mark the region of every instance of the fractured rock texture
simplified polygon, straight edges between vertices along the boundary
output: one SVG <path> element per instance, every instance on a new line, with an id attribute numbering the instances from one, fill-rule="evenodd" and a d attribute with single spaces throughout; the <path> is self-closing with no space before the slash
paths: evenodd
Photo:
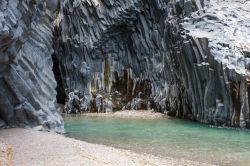
<path id="1" fill-rule="evenodd" d="M 184 41 L 184 48 L 186 50 L 182 56 L 189 57 L 188 61 L 181 64 L 182 71 L 186 71 L 186 73 L 182 72 L 186 79 L 182 79 L 192 101 L 192 111 L 195 119 L 207 123 L 221 125 L 247 127 L 249 128 L 249 97 L 250 93 L 249 66 L 250 61 L 249 57 L 250 47 L 249 48 L 250 38 L 249 23 L 250 19 L 249 15 L 250 3 L 249 1 L 240 1 L 234 0 L 232 1 L 210 1 L 208 7 L 193 14 L 183 23 L 183 27 L 187 33 L 187 39 L 190 41 Z"/>
<path id="2" fill-rule="evenodd" d="M 179 0 L 168 1 L 164 0 L 135 0 L 131 1 L 113 0 L 65 0 L 61 5 L 62 22 L 57 29 L 54 42 L 56 51 L 55 58 L 59 64 L 58 71 L 62 85 L 58 92 L 65 95 L 70 94 L 66 101 L 66 111 L 70 112 L 87 111 L 96 111 L 101 112 L 125 109 L 155 109 L 179 117 L 187 118 L 206 123 L 218 125 L 249 127 L 249 71 L 249 48 L 245 47 L 249 44 L 249 18 L 243 16 L 249 14 L 249 2 L 233 1 Z M 243 33 L 246 38 L 238 38 L 238 35 Z M 232 42 L 232 36 L 239 39 Z M 236 26 L 235 21 L 239 21 Z"/>
<path id="3" fill-rule="evenodd" d="M 209 124 L 242 127 L 250 127 L 249 101 L 250 85 L 249 79 L 250 49 L 249 11 L 250 1 L 230 0 L 221 1 L 213 0 L 72 0 L 49 0 L 45 1 L 33 0 L 1 0 L 0 5 L 0 127 L 9 126 L 34 126 L 41 125 L 45 128 L 63 131 L 63 121 L 56 107 L 56 102 L 65 104 L 65 112 L 77 112 L 81 111 L 94 112 L 108 112 L 126 109 L 154 109 L 176 117 L 186 118 Z"/>
<path id="4" fill-rule="evenodd" d="M 56 90 L 55 92 L 56 83 L 52 69 L 53 65 L 51 55 L 53 53 L 52 44 L 52 40 L 53 22 L 57 12 L 57 1 L 49 1 L 46 5 L 46 1 L 24 0 L 1 0 L 0 5 L 0 118 L 1 126 L 7 125 L 10 126 L 32 126 L 30 127 L 41 125 L 45 128 L 63 132 L 63 121 L 55 106 L 56 97 Z"/>

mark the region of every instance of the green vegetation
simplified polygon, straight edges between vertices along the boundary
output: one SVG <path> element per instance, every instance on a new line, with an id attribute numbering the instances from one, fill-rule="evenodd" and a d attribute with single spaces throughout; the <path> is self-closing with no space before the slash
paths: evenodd
<path id="1" fill-rule="evenodd" d="M 95 88 L 95 84 L 94 80 L 91 80 L 90 85 L 90 89 L 92 92 Z"/>
<path id="2" fill-rule="evenodd" d="M 191 0 L 192 3 L 195 8 L 197 8 L 196 0 Z"/>
<path id="3" fill-rule="evenodd" d="M 110 71 L 110 67 L 108 57 L 106 57 L 104 63 L 105 63 L 104 66 L 104 84 L 107 88 L 110 84 L 110 80 L 109 80 L 111 69 Z"/>

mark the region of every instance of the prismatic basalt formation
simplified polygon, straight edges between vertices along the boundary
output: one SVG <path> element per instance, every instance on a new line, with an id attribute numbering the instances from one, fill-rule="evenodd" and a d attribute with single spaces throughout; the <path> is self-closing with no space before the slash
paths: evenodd
<path id="1" fill-rule="evenodd" d="M 66 108 L 67 112 L 90 111 L 96 111 L 101 112 L 125 109 L 155 109 L 179 117 L 188 118 L 205 123 L 219 125 L 249 127 L 248 76 L 249 52 L 249 29 L 248 16 L 249 2 L 237 1 L 228 1 L 222 2 L 216 1 L 194 0 L 167 1 L 163 0 L 138 0 L 132 1 L 94 0 L 90 1 L 84 0 L 65 0 L 61 6 L 62 21 L 57 30 L 56 48 L 57 52 L 56 57 L 59 64 L 61 79 L 63 83 L 64 94 L 68 94 Z M 234 21 L 238 21 L 237 26 Z"/>
<path id="2" fill-rule="evenodd" d="M 250 20 L 249 16 L 250 2 L 245 0 L 227 0 L 223 1 L 209 0 L 84 0 L 40 1 L 30 0 L 22 1 L 14 0 L 8 1 L 4 0 L 1 4 L 0 17 L 0 54 L 0 71 L 0 112 L 1 124 L 14 125 L 42 125 L 48 128 L 61 129 L 63 125 L 62 119 L 56 109 L 56 101 L 65 105 L 65 112 L 107 112 L 125 109 L 153 109 L 177 117 L 190 119 L 204 123 L 216 125 L 242 127 L 250 127 L 249 102 L 250 87 L 249 82 L 249 62 L 250 54 L 249 41 L 250 35 L 249 24 Z"/>
<path id="3" fill-rule="evenodd" d="M 63 121 L 56 108 L 56 90 L 55 92 L 56 83 L 52 69 L 53 64 L 51 56 L 53 52 L 52 45 L 53 33 L 53 23 L 54 19 L 57 15 L 58 7 L 57 1 L 52 1 L 20 0 L 1 0 L 0 5 L 0 120 L 0 128 L 6 125 L 11 127 L 18 126 L 30 126 L 32 127 L 41 125 L 45 128 L 55 130 L 60 132 L 63 131 Z"/>
<path id="4" fill-rule="evenodd" d="M 188 35 L 189 41 L 184 43 L 184 47 L 186 50 L 184 55 L 189 58 L 191 58 L 182 71 L 186 71 L 186 79 L 181 79 L 187 81 L 185 84 L 189 92 L 192 103 L 193 114 L 198 121 L 212 124 L 221 125 L 247 127 L 249 128 L 249 90 L 250 86 L 249 73 L 249 65 L 250 61 L 249 57 L 250 49 L 249 45 L 250 39 L 249 23 L 250 19 L 249 15 L 250 3 L 249 1 L 235 1 L 211 1 L 207 7 L 192 14 L 190 18 L 186 19 L 183 24 L 183 27 Z M 204 41 L 202 43 L 200 39 Z"/>

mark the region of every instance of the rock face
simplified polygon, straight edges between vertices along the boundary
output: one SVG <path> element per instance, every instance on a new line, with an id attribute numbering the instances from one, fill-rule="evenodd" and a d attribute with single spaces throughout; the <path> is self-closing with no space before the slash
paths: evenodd
<path id="1" fill-rule="evenodd" d="M 249 41 L 250 35 L 249 24 L 250 20 L 249 15 L 250 1 L 230 0 L 221 1 L 211 0 L 80 0 L 75 0 L 49 1 L 3 0 L 0 4 L 0 55 L 0 119 L 0 125 L 42 125 L 48 128 L 59 130 L 63 125 L 62 119 L 56 110 L 56 102 L 65 104 L 65 111 L 73 113 L 86 111 L 91 112 L 107 112 L 125 109 L 154 109 L 177 117 L 190 119 L 209 124 L 242 127 L 250 127 L 249 100 L 250 87 L 249 78 L 249 62 L 250 54 Z"/>
<path id="2" fill-rule="evenodd" d="M 191 0 L 170 1 L 158 0 L 152 1 L 146 0 L 120 1 L 106 0 L 101 1 L 89 0 L 65 0 L 61 6 L 62 21 L 57 30 L 55 45 L 57 51 L 55 56 L 59 64 L 58 70 L 62 87 L 60 93 L 64 95 L 74 92 L 80 99 L 74 112 L 81 111 L 105 111 L 110 102 L 113 110 L 130 109 L 155 109 L 178 117 L 189 118 L 200 122 L 217 125 L 249 127 L 249 74 L 249 17 L 249 2 L 237 1 L 220 1 Z M 70 106 L 66 106 L 68 110 L 72 110 Z"/>
<path id="3" fill-rule="evenodd" d="M 76 0 L 74 1 L 64 1 L 62 8 L 62 13 L 63 17 L 61 25 L 58 29 L 57 34 L 58 38 L 55 42 L 57 52 L 56 57 L 60 65 L 60 75 L 62 75 L 64 93 L 68 94 L 73 91 L 77 90 L 82 98 L 80 105 L 80 111 L 106 111 L 106 106 L 112 105 L 112 109 L 107 110 L 136 109 L 156 109 L 161 111 L 165 111 L 169 105 L 174 111 L 179 109 L 179 102 L 178 89 L 175 78 L 174 68 L 171 57 L 172 51 L 171 46 L 175 40 L 179 42 L 174 33 L 178 33 L 178 23 L 170 24 L 167 20 L 169 17 L 173 17 L 173 9 L 178 4 L 181 11 L 184 4 L 173 2 L 140 0 L 132 1 L 81 1 Z M 189 12 L 195 10 L 190 2 L 184 5 L 189 4 L 191 8 Z M 179 18 L 175 17 L 179 23 Z"/>
<path id="4" fill-rule="evenodd" d="M 250 128 L 249 116 L 250 78 L 249 80 L 250 48 L 250 31 L 249 27 L 250 15 L 250 1 L 234 1 L 223 1 L 219 2 L 215 1 L 211 1 L 208 7 L 201 11 L 195 13 L 183 23 L 183 27 L 188 34 L 187 39 L 191 37 L 188 42 L 184 42 L 184 46 L 187 51 L 184 54 L 184 56 L 191 58 L 187 64 L 182 65 L 182 71 L 186 71 L 186 79 L 181 80 L 189 80 L 183 84 L 189 92 L 192 102 L 192 111 L 198 121 L 218 125 L 237 126 Z"/>
<path id="5" fill-rule="evenodd" d="M 63 121 L 56 108 L 56 90 L 55 92 L 56 83 L 52 69 L 53 64 L 51 56 L 53 52 L 52 45 L 53 33 L 53 24 L 54 19 L 57 15 L 58 6 L 57 1 L 49 1 L 49 3 L 32 0 L 1 0 L 0 5 L 0 120 L 1 128 L 4 124 L 12 127 L 17 126 L 34 126 L 41 125 L 45 128 L 63 132 Z"/>

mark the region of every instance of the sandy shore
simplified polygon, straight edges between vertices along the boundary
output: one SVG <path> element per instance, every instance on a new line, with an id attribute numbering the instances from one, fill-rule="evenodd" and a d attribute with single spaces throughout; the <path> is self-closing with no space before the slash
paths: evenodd
<path id="1" fill-rule="evenodd" d="M 91 166 L 112 165 L 116 166 L 121 165 L 147 165 L 186 166 L 206 166 L 211 165 L 193 161 L 183 160 L 185 159 L 165 158 L 159 158 L 151 155 L 143 154 L 139 154 L 126 150 L 109 147 L 102 145 L 98 145 L 76 140 L 75 139 L 67 138 L 61 135 L 55 133 L 47 132 L 41 132 L 33 130 L 27 129 L 9 129 L 5 130 L 0 130 L 0 142 L 4 142 L 11 145 L 13 150 L 13 155 L 14 165 L 23 166 L 29 165 L 36 166 L 78 166 L 87 165 Z"/>
<path id="2" fill-rule="evenodd" d="M 151 110 L 124 110 L 122 111 L 113 112 L 107 113 L 90 113 L 74 114 L 76 115 L 68 114 L 70 115 L 65 114 L 62 116 L 84 116 L 101 117 L 112 117 L 125 118 L 142 119 L 163 119 L 172 118 L 164 114 L 157 112 L 155 112 Z"/>
<path id="3" fill-rule="evenodd" d="M 5 143 L 1 142 L 0 143 L 0 166 L 11 166 L 14 164 L 12 163 L 13 159 L 12 161 L 13 156 L 12 156 L 13 154 L 12 147 L 9 145 Z"/>

